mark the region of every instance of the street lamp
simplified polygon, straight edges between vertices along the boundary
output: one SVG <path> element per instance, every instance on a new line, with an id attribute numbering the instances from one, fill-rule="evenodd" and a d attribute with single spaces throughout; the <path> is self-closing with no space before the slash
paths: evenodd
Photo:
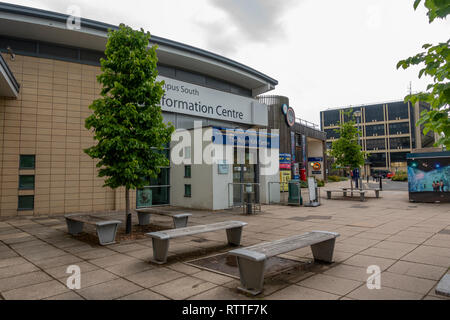
<path id="1" fill-rule="evenodd" d="M 357 122 L 358 134 L 358 143 L 361 147 L 360 136 L 360 118 L 362 114 L 360 110 L 358 110 L 353 113 L 356 118 Z M 355 182 L 359 183 L 359 187 L 361 191 L 362 189 L 362 181 L 360 177 L 360 170 L 358 167 L 358 180 Z"/>

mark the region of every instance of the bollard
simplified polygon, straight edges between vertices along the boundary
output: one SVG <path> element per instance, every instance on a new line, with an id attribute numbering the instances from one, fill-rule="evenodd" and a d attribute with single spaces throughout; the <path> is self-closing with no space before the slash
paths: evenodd
<path id="1" fill-rule="evenodd" d="M 379 177 L 380 191 L 382 191 L 382 177 L 381 176 Z"/>

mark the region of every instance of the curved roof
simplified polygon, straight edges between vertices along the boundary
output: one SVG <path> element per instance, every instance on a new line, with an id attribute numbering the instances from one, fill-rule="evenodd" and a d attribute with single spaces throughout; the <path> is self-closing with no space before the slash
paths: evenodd
<path id="1" fill-rule="evenodd" d="M 117 29 L 117 26 L 97 21 L 81 18 L 81 30 L 68 30 L 65 24 L 70 15 L 28 7 L 4 3 L 0 3 L 0 33 L 5 35 L 51 42 L 103 51 L 106 43 L 107 29 Z M 185 68 L 187 66 L 192 67 L 192 70 L 208 74 L 230 82 L 235 83 L 250 89 L 256 90 L 256 95 L 273 89 L 278 81 L 252 68 L 235 61 L 211 52 L 178 42 L 152 35 L 150 42 L 158 44 L 158 55 L 160 62 Z"/>

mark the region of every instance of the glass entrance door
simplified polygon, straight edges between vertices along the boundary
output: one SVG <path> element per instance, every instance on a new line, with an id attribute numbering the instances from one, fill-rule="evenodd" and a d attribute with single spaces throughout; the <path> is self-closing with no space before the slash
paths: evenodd
<path id="1" fill-rule="evenodd" d="M 250 183 L 255 183 L 259 181 L 258 176 L 258 164 L 249 164 L 250 154 L 249 149 L 245 147 L 245 151 L 241 149 L 239 153 L 236 147 L 234 150 L 233 178 L 233 205 L 238 206 L 243 205 L 245 185 L 243 184 Z M 254 184 L 253 187 L 253 192 L 255 193 L 255 197 L 259 198 L 259 191 Z M 244 159 L 238 161 L 240 156 L 244 156 Z"/>

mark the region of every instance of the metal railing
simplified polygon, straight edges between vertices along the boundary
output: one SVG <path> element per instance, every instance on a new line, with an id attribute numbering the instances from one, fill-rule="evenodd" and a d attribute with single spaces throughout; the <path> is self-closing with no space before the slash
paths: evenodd
<path id="1" fill-rule="evenodd" d="M 311 128 L 315 130 L 319 130 L 320 132 L 320 126 L 316 124 L 306 120 L 300 118 L 296 118 L 296 123 L 298 123 L 307 127 Z"/>
<path id="2" fill-rule="evenodd" d="M 245 195 L 249 193 L 254 194 L 251 198 L 251 204 L 254 212 L 261 212 L 260 194 L 260 183 L 228 183 L 228 206 L 230 209 L 242 207 L 244 212 L 246 207 L 247 202 L 244 198 Z M 239 193 L 237 202 L 235 200 L 235 185 Z M 251 188 L 251 190 L 248 189 Z"/>

